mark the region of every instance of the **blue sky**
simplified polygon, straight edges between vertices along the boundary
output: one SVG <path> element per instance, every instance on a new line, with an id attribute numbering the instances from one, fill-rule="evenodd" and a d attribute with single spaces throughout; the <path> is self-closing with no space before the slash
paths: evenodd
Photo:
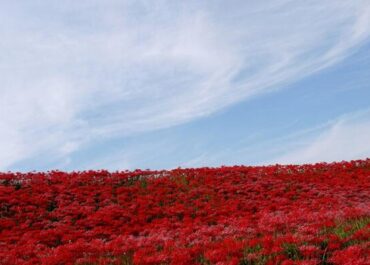
<path id="1" fill-rule="evenodd" d="M 59 169 L 64 170 L 104 169 L 116 170 L 142 168 L 159 169 L 164 168 L 214 166 L 242 164 L 308 163 L 322 161 L 338 161 L 370 157 L 370 4 L 368 0 L 336 1 L 291 1 L 287 0 L 263 1 L 100 1 L 34 1 L 9 1 L 3 4 L 0 13 L 0 170 L 22 171 Z"/>

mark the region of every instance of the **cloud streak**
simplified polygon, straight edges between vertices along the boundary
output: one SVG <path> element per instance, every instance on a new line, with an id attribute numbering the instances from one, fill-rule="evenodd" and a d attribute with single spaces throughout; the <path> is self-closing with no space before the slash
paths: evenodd
<path id="1" fill-rule="evenodd" d="M 369 110 L 348 115 L 341 117 L 337 120 L 325 130 L 321 132 L 318 136 L 313 139 L 309 139 L 304 145 L 298 148 L 294 148 L 288 151 L 284 154 L 268 163 L 296 164 L 313 163 L 323 161 L 329 162 L 347 160 L 364 159 L 362 158 L 370 157 L 370 112 Z"/>
<path id="2" fill-rule="evenodd" d="M 107 1 L 68 1 L 62 4 L 58 1 L 17 3 L 8 3 L 0 10 L 0 50 L 0 84 L 0 169 L 4 169 L 28 157 L 41 155 L 56 160 L 67 156 L 83 145 L 93 144 L 94 139 L 130 135 L 134 133 L 168 127 L 208 115 L 242 100 L 279 88 L 283 85 L 330 66 L 346 56 L 368 39 L 370 31 L 370 5 L 368 1 L 314 1 L 309 2 L 283 1 L 271 1 L 261 4 L 254 1 L 234 1 L 226 5 L 222 2 L 202 3 L 190 1 L 185 4 L 171 1 Z"/>

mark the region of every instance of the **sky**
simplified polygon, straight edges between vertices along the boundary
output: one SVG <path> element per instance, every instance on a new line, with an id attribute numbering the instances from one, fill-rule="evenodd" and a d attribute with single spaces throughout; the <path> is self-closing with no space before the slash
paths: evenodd
<path id="1" fill-rule="evenodd" d="M 215 167 L 225 165 L 243 165 L 297 164 L 370 158 L 370 0 L 328 0 L 206 1 L 82 0 L 48 1 L 28 0 L 24 1 L 4 1 L 0 10 L 0 171 L 44 171 L 56 169 L 70 171 L 93 169 L 123 170 L 144 169 L 168 169 L 180 167 Z"/>

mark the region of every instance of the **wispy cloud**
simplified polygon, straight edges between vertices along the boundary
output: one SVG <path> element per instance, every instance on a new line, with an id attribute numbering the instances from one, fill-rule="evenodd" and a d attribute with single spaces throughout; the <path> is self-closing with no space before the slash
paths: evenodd
<path id="1" fill-rule="evenodd" d="M 255 165 L 286 164 L 300 164 L 322 162 L 329 162 L 346 160 L 363 159 L 370 156 L 370 109 L 349 113 L 327 121 L 314 127 L 310 127 L 286 134 L 279 137 L 265 138 L 257 141 L 239 142 L 238 145 L 228 149 L 224 148 L 215 152 L 210 152 L 206 151 L 185 162 L 180 164 L 180 166 L 191 167 L 214 166 L 242 164 Z"/>
<path id="2" fill-rule="evenodd" d="M 289 150 L 285 150 L 285 154 L 279 156 L 279 157 L 267 162 L 269 163 L 298 164 L 325 161 L 329 162 L 347 160 L 362 159 L 366 157 L 370 157 L 370 111 L 369 110 L 361 112 L 346 115 L 339 118 L 324 130 L 317 136 L 312 139 L 306 140 L 304 144 L 297 148 L 293 148 Z"/>
<path id="3" fill-rule="evenodd" d="M 0 9 L 0 147 L 0 168 L 4 169 L 23 159 L 44 153 L 47 159 L 57 159 L 68 156 L 82 145 L 90 145 L 99 137 L 109 137 L 173 126 L 207 115 L 252 96 L 266 92 L 331 65 L 343 58 L 368 39 L 370 31 L 370 4 L 367 0 L 339 1 L 270 1 L 266 2 L 246 1 L 200 3 L 194 0 L 185 3 L 169 1 L 113 1 L 50 1 L 41 4 L 37 1 L 6 3 Z"/>

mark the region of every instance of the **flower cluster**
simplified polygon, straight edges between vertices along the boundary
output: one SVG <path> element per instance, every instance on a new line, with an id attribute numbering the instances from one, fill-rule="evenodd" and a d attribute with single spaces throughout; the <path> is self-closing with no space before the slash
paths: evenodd
<path id="1" fill-rule="evenodd" d="M 370 264 L 370 159 L 347 162 L 294 166 L 276 166 L 254 167 L 238 166 L 217 168 L 177 169 L 169 171 L 126 171 L 122 172 L 92 171 L 66 173 L 58 171 L 39 173 L 0 173 L 0 264 L 233 264 L 237 265 L 258 264 Z"/>

